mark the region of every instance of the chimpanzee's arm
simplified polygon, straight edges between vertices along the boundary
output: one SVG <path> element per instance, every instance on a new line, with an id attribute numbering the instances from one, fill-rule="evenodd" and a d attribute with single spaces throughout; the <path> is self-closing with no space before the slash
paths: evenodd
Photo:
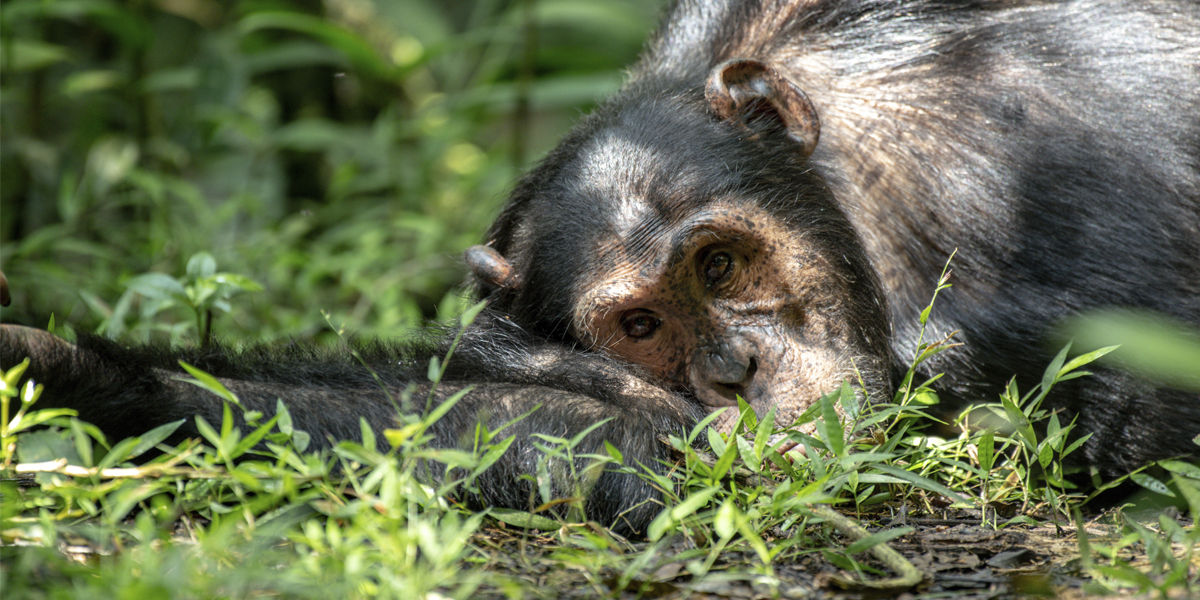
<path id="1" fill-rule="evenodd" d="M 40 330 L 0 325 L 0 367 L 8 368 L 28 356 L 33 360 L 26 376 L 45 385 L 39 408 L 68 407 L 79 411 L 80 418 L 99 426 L 112 440 L 138 435 L 158 425 L 182 419 L 184 423 L 169 442 L 199 436 L 194 417 L 200 416 L 215 426 L 222 420 L 222 399 L 184 380 L 190 377 L 177 365 L 181 359 L 215 376 L 238 397 L 245 408 L 272 416 L 278 398 L 286 404 L 296 427 L 311 434 L 313 450 L 343 439 L 360 440 L 360 417 L 374 427 L 381 452 L 388 449 L 382 431 L 396 426 L 396 407 L 412 381 L 414 411 L 423 410 L 430 383 L 423 381 L 427 351 L 380 346 L 361 349 L 369 368 L 349 358 L 302 347 L 229 351 L 220 349 L 177 351 L 153 347 L 124 347 L 107 340 L 85 336 L 75 346 Z M 469 384 L 475 388 L 430 429 L 439 448 L 470 445 L 477 423 L 482 422 L 493 430 L 530 412 L 500 435 L 516 437 L 506 454 L 478 481 L 480 505 L 526 509 L 542 502 L 533 495 L 536 486 L 521 475 L 534 475 L 540 453 L 534 446 L 536 432 L 568 438 L 601 420 L 609 419 L 574 449 L 574 454 L 602 453 L 606 440 L 623 452 L 626 465 L 658 468 L 668 449 L 657 439 L 666 432 L 684 432 L 700 416 L 692 404 L 629 373 L 625 367 L 601 357 L 549 344 L 534 344 L 478 328 L 465 338 L 434 398 L 437 403 Z M 591 487 L 586 504 L 589 517 L 626 532 L 642 530 L 657 511 L 657 492 L 641 478 L 607 471 Z M 575 495 L 577 484 L 559 464 L 553 489 L 556 497 Z M 575 469 L 581 473 L 587 465 L 580 459 Z M 232 412 L 241 426 L 241 410 Z"/>

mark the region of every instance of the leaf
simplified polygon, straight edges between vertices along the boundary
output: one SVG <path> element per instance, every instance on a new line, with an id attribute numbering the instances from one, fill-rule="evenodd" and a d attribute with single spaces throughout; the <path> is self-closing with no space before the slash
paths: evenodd
<path id="1" fill-rule="evenodd" d="M 717 455 L 723 451 L 713 444 L 715 438 L 722 449 L 724 446 L 724 442 L 720 440 L 718 432 L 714 428 L 708 427 L 712 422 L 726 413 L 731 407 L 725 407 L 713 411 L 693 427 L 688 436 L 687 442 L 690 446 L 701 433 L 706 433 L 710 446 Z"/>
<path id="2" fill-rule="evenodd" d="M 70 464 L 83 464 L 75 446 L 77 439 L 74 435 L 68 436 L 66 431 L 60 430 L 42 429 L 37 431 L 29 432 L 22 434 L 16 447 L 19 463 L 40 462 L 66 458 Z"/>
<path id="3" fill-rule="evenodd" d="M 426 416 L 422 420 L 428 428 L 439 420 L 465 396 L 474 390 L 474 386 L 468 386 L 459 390 L 450 396 L 443 400 Z"/>
<path id="4" fill-rule="evenodd" d="M 753 452 L 757 462 L 761 463 L 767 445 L 770 440 L 774 428 L 776 412 L 776 407 L 772 406 L 760 421 L 755 433 Z M 755 471 L 757 472 L 759 468 L 756 466 Z"/>
<path id="5" fill-rule="evenodd" d="M 152 449 L 165 440 L 179 428 L 187 419 L 181 419 L 176 421 L 167 423 L 154 428 L 148 431 L 137 438 L 138 442 L 128 453 L 126 458 L 129 459 L 135 458 Z"/>
<path id="6" fill-rule="evenodd" d="M 482 310 L 487 306 L 487 301 L 483 300 L 466 309 L 460 317 L 460 325 L 465 328 L 471 324 Z"/>
<path id="7" fill-rule="evenodd" d="M 752 471 L 758 473 L 761 469 L 761 455 L 756 455 L 754 451 L 754 447 L 744 435 L 739 434 L 735 436 L 735 444 L 744 464 Z"/>
<path id="8" fill-rule="evenodd" d="M 70 51 L 66 47 L 33 39 L 9 38 L 3 50 L 6 55 L 5 67 L 13 72 L 38 70 L 68 59 Z"/>
<path id="9" fill-rule="evenodd" d="M 211 277 L 212 281 L 228 289 L 224 290 L 227 297 L 236 292 L 259 292 L 264 290 L 261 284 L 245 276 L 232 273 L 219 273 Z"/>
<path id="10" fill-rule="evenodd" d="M 73 409 L 42 409 L 22 415 L 18 415 L 8 426 L 7 433 L 12 434 L 27 430 L 43 424 L 55 418 L 77 416 L 78 412 Z"/>
<path id="11" fill-rule="evenodd" d="M 181 360 L 179 363 L 183 369 L 191 375 L 195 380 L 191 380 L 184 378 L 176 378 L 176 380 L 190 383 L 211 392 L 229 402 L 241 408 L 242 405 L 238 397 L 229 390 L 218 380 L 207 373 L 188 364 Z"/>
<path id="12" fill-rule="evenodd" d="M 708 428 L 706 431 L 706 437 L 710 448 L 716 456 L 723 456 L 727 445 L 720 432 L 713 428 Z"/>
<path id="13" fill-rule="evenodd" d="M 990 426 L 980 438 L 977 444 L 977 459 L 981 469 L 985 472 L 991 472 L 994 462 L 994 431 Z"/>
<path id="14" fill-rule="evenodd" d="M 1119 349 L 1120 345 L 1110 345 L 1084 354 L 1076 357 L 1066 364 L 1060 372 L 1059 377 L 1082 366 L 1090 363 L 1110 353 Z"/>
<path id="15" fill-rule="evenodd" d="M 501 441 L 492 443 L 482 457 L 480 457 L 478 464 L 473 472 L 476 475 L 488 469 L 503 456 L 515 441 L 515 436 L 511 435 Z"/>
<path id="16" fill-rule="evenodd" d="M 671 519 L 677 522 L 681 521 L 686 517 L 693 515 L 695 512 L 708 503 L 718 490 L 716 487 L 710 487 L 697 492 L 693 493 L 678 505 L 670 509 Z"/>
<path id="17" fill-rule="evenodd" d="M 0 384 L 0 391 L 4 396 L 15 397 L 17 394 L 17 390 L 21 379 L 30 364 L 30 359 L 26 358 L 6 371 Z"/>
<path id="18" fill-rule="evenodd" d="M 283 29 L 311 35 L 343 53 L 357 68 L 378 79 L 389 80 L 399 71 L 381 60 L 370 45 L 364 40 L 350 32 L 318 17 L 298 13 L 279 11 L 264 11 L 254 13 L 242 18 L 238 25 L 239 33 L 244 36 L 262 29 Z"/>
<path id="19" fill-rule="evenodd" d="M 1065 347 L 1061 350 L 1049 364 L 1044 372 L 1041 384 L 1043 391 L 1048 391 L 1054 384 L 1060 376 L 1067 372 L 1062 367 L 1071 348 L 1071 344 L 1067 343 Z"/>
<path id="20" fill-rule="evenodd" d="M 840 422 L 833 399 L 833 394 L 828 394 L 820 398 L 821 414 L 821 421 L 816 422 L 817 428 L 830 451 L 834 456 L 843 457 L 845 450 L 844 431 Z"/>
<path id="21" fill-rule="evenodd" d="M 1177 460 L 1163 460 L 1158 463 L 1158 465 L 1170 472 L 1188 477 L 1192 479 L 1200 480 L 1200 465 L 1188 462 Z"/>
<path id="22" fill-rule="evenodd" d="M 527 529 L 550 530 L 555 530 L 560 528 L 561 524 L 551 519 L 524 511 L 502 508 L 493 507 L 488 509 L 487 513 L 497 520 L 510 525 Z"/>
<path id="23" fill-rule="evenodd" d="M 123 439 L 116 444 L 112 448 L 99 462 L 96 467 L 102 470 L 109 468 L 126 461 L 131 451 L 139 442 L 137 437 Z"/>
<path id="24" fill-rule="evenodd" d="M 427 377 L 429 381 L 435 384 L 439 384 L 443 371 L 441 367 L 439 356 L 431 357 L 427 373 Z"/>
<path id="25" fill-rule="evenodd" d="M 730 497 L 725 500 L 720 507 L 717 512 L 714 519 L 714 529 L 721 538 L 726 539 L 732 538 L 737 531 L 740 514 L 734 498 Z"/>
<path id="26" fill-rule="evenodd" d="M 623 455 L 619 450 L 619 449 L 606 439 L 604 443 L 605 450 L 609 456 L 616 462 L 620 464 L 624 464 Z"/>
<path id="27" fill-rule="evenodd" d="M 221 438 L 208 422 L 202 417 L 198 415 L 195 418 L 197 430 L 200 434 L 210 445 L 219 450 L 222 448 Z"/>
<path id="28" fill-rule="evenodd" d="M 174 300 L 181 301 L 186 298 L 186 293 L 182 284 L 175 279 L 160 273 L 147 273 L 133 278 L 127 284 L 126 288 L 149 298 Z"/>
<path id="29" fill-rule="evenodd" d="M 740 450 L 737 443 L 724 445 L 724 451 L 713 467 L 711 477 L 715 480 L 720 480 L 725 477 L 732 465 Z"/>
<path id="30" fill-rule="evenodd" d="M 852 555 L 860 553 L 870 549 L 880 544 L 883 544 L 913 532 L 916 528 L 909 526 L 893 529 L 880 531 L 869 535 L 856 541 L 846 548 L 846 553 Z"/>
<path id="31" fill-rule="evenodd" d="M 887 473 L 909 482 L 919 488 L 938 493 L 943 495 L 958 503 L 971 504 L 970 500 L 961 496 L 956 492 L 951 490 L 945 486 L 932 480 L 908 471 L 888 465 L 877 464 L 872 466 L 873 469 Z"/>
<path id="32" fill-rule="evenodd" d="M 231 452 L 231 457 L 235 458 L 243 454 L 252 448 L 273 429 L 277 421 L 278 415 L 275 415 L 265 423 L 256 428 L 239 441 Z M 374 450 L 374 444 L 369 448 Z"/>
<path id="33" fill-rule="evenodd" d="M 1194 479 L 1182 476 L 1178 473 L 1172 473 L 1173 480 L 1180 493 L 1187 502 L 1193 522 L 1194 528 L 1197 520 L 1200 520 L 1200 483 Z"/>
<path id="34" fill-rule="evenodd" d="M 732 430 L 736 433 L 744 431 L 754 431 L 757 427 L 758 420 L 757 415 L 751 406 L 739 395 L 736 398 L 738 405 L 739 417 Z"/>
<path id="35" fill-rule="evenodd" d="M 1131 473 L 1130 478 L 1140 486 L 1152 492 L 1170 497 L 1175 497 L 1175 494 L 1164 483 L 1153 477 L 1143 472 Z"/>
<path id="36" fill-rule="evenodd" d="M 186 267 L 186 273 L 189 278 L 193 280 L 200 280 L 212 277 L 216 271 L 216 261 L 210 253 L 206 252 L 197 252 L 190 257 Z"/>

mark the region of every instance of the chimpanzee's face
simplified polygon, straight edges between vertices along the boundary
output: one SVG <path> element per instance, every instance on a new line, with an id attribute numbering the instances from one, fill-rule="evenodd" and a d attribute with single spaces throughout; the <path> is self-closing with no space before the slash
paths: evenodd
<path id="1" fill-rule="evenodd" d="M 836 389 L 845 380 L 857 380 L 855 369 L 875 370 L 879 365 L 864 348 L 855 347 L 856 333 L 845 301 L 853 292 L 817 245 L 796 228 L 758 206 L 755 199 L 735 196 L 715 199 L 693 213 L 669 223 L 655 217 L 651 206 L 631 207 L 614 217 L 615 235 L 594 250 L 602 263 L 613 266 L 596 278 L 583 281 L 576 294 L 573 334 L 588 345 L 647 368 L 660 378 L 691 391 L 701 403 L 713 408 L 735 405 L 739 395 L 761 414 L 774 405 L 778 422 L 789 423 L 822 394 Z M 728 428 L 736 418 L 736 411 L 727 411 L 717 424 Z M 647 240 L 640 244 L 625 243 L 631 239 Z"/>
<path id="2" fill-rule="evenodd" d="M 855 234 L 818 176 L 794 152 L 791 140 L 715 120 L 700 100 L 683 96 L 632 102 L 594 116 L 527 178 L 490 234 L 491 248 L 478 247 L 467 254 L 469 263 L 496 306 L 533 333 L 575 342 L 641 366 L 671 387 L 691 394 L 699 402 L 712 408 L 734 406 L 739 395 L 761 414 L 775 406 L 779 423 L 790 423 L 823 394 L 835 390 L 846 380 L 865 381 L 868 395 L 886 387 L 886 319 L 880 291 Z M 729 410 L 717 425 L 731 427 L 737 412 Z"/>

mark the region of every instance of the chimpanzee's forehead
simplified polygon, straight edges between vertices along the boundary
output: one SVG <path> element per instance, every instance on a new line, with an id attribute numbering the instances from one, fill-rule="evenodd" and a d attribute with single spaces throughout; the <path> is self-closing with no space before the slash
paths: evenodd
<path id="1" fill-rule="evenodd" d="M 632 231 L 637 223 L 658 223 L 662 226 L 669 226 L 701 209 L 713 199 L 729 193 L 745 183 L 744 151 L 738 148 L 739 140 L 721 132 L 721 125 L 697 104 L 678 97 L 639 100 L 608 108 L 590 118 L 592 126 L 583 128 L 586 133 L 559 170 L 548 201 L 575 212 L 584 206 L 595 234 L 604 236 Z"/>

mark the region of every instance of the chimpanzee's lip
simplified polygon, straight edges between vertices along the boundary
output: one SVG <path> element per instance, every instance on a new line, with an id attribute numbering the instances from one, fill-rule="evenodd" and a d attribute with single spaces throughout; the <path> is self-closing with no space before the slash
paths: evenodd
<path id="1" fill-rule="evenodd" d="M 738 404 L 737 399 L 738 395 L 744 398 L 745 394 L 744 386 L 740 385 L 732 384 L 712 383 L 712 387 L 718 394 L 710 394 L 706 397 L 696 396 L 700 403 L 711 408 L 736 407 Z"/>

